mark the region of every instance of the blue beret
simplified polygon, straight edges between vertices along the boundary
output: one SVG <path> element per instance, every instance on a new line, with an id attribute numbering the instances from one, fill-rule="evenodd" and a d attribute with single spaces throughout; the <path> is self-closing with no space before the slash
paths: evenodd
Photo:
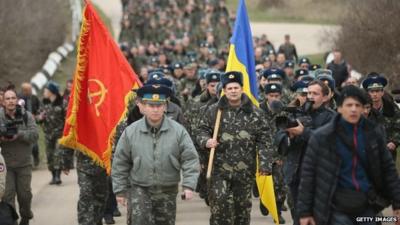
<path id="1" fill-rule="evenodd" d="M 60 94 L 59 91 L 59 86 L 56 82 L 52 81 L 49 81 L 46 86 L 46 90 L 47 89 L 52 93 L 55 95 L 59 95 Z"/>
<path id="2" fill-rule="evenodd" d="M 362 83 L 363 88 L 367 90 L 379 89 L 383 89 L 387 84 L 387 79 L 384 77 L 380 75 L 376 76 L 371 76 L 365 79 Z"/>
<path id="3" fill-rule="evenodd" d="M 309 74 L 308 70 L 303 69 L 299 69 L 295 71 L 295 79 L 296 79 L 301 76 L 309 75 Z"/>
<path id="4" fill-rule="evenodd" d="M 280 84 L 272 83 L 268 83 L 270 84 L 266 84 L 266 87 L 265 85 L 264 90 L 266 94 L 273 93 L 282 93 L 282 86 Z"/>
<path id="5" fill-rule="evenodd" d="M 172 92 L 171 89 L 163 85 L 145 85 L 138 89 L 137 94 L 144 101 L 157 104 L 166 102 L 168 97 L 170 96 Z"/>
<path id="6" fill-rule="evenodd" d="M 219 71 L 211 70 L 213 71 L 208 71 L 210 72 L 206 73 L 206 82 L 207 84 L 213 82 L 219 82 L 220 80 L 221 73 Z"/>
<path id="7" fill-rule="evenodd" d="M 240 86 L 243 86 L 243 76 L 241 72 L 239 71 L 230 71 L 221 75 L 221 82 L 224 88 L 228 83 L 230 83 L 235 82 L 240 84 Z"/>
<path id="8" fill-rule="evenodd" d="M 272 80 L 273 79 L 284 79 L 285 75 L 285 72 L 283 70 L 275 68 L 270 69 L 265 70 L 262 72 L 262 76 L 263 76 L 268 79 Z"/>

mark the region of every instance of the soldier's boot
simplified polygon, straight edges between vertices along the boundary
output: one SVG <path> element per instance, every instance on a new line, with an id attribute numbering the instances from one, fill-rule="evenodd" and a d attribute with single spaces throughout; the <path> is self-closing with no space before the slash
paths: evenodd
<path id="1" fill-rule="evenodd" d="M 52 178 L 50 182 L 48 183 L 51 185 L 57 184 L 56 183 L 55 174 L 55 170 L 53 170 L 51 171 L 52 177 Z"/>
<path id="2" fill-rule="evenodd" d="M 270 215 L 269 214 L 269 212 L 267 208 L 262 204 L 261 199 L 260 200 L 260 206 L 259 204 L 261 214 L 264 216 Z"/>
<path id="3" fill-rule="evenodd" d="M 25 218 L 21 218 L 21 220 L 19 224 L 20 225 L 29 225 L 29 219 Z"/>
<path id="4" fill-rule="evenodd" d="M 60 185 L 62 183 L 61 178 L 61 170 L 57 169 L 59 170 L 55 170 L 55 184 Z"/>
<path id="5" fill-rule="evenodd" d="M 286 222 L 284 218 L 282 216 L 281 212 L 278 212 L 279 224 L 285 224 Z"/>

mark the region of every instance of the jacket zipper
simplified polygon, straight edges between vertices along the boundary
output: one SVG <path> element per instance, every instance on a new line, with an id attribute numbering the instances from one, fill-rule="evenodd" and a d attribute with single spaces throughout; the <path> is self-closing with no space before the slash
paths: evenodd
<path id="1" fill-rule="evenodd" d="M 358 192 L 359 190 L 360 192 L 360 186 L 357 180 L 356 174 L 357 170 L 356 172 L 358 161 L 357 153 L 358 149 L 357 132 L 357 127 L 355 124 L 353 131 L 353 140 L 354 146 L 352 164 L 352 178 L 353 184 Z"/>

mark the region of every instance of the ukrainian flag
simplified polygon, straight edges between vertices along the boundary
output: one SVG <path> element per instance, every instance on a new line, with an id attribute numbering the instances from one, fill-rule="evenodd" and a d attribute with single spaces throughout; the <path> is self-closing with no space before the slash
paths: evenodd
<path id="1" fill-rule="evenodd" d="M 246 8 L 244 0 L 240 0 L 237 12 L 235 24 L 233 34 L 230 41 L 230 49 L 227 64 L 226 71 L 238 71 L 242 72 L 243 76 L 243 89 L 244 91 L 255 105 L 260 106 L 257 100 L 258 92 L 257 83 L 257 79 L 255 71 L 255 61 L 254 57 L 252 35 L 248 17 Z"/>
<path id="2" fill-rule="evenodd" d="M 233 35 L 230 41 L 230 49 L 227 63 L 226 72 L 231 71 L 240 71 L 243 75 L 243 92 L 248 95 L 254 105 L 259 106 L 257 98 L 258 94 L 257 81 L 255 70 L 255 62 L 251 29 L 244 0 L 239 0 L 239 1 Z M 278 216 L 275 198 L 274 188 L 272 176 L 260 176 L 257 169 L 256 179 L 261 201 L 266 206 L 273 218 L 276 224 L 279 224 Z"/>

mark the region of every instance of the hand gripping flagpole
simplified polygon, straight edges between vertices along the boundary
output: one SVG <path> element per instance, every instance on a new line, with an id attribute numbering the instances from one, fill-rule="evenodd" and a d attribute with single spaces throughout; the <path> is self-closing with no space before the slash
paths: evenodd
<path id="1" fill-rule="evenodd" d="M 212 149 L 211 147 L 209 158 L 208 164 L 207 171 L 206 179 L 210 179 L 211 178 L 211 174 L 212 170 L 214 157 L 215 151 L 215 147 L 213 147 Z M 218 131 L 219 130 L 221 117 L 222 111 L 221 109 L 218 109 L 216 118 L 214 130 L 213 135 L 213 139 L 215 140 L 217 139 Z"/>

